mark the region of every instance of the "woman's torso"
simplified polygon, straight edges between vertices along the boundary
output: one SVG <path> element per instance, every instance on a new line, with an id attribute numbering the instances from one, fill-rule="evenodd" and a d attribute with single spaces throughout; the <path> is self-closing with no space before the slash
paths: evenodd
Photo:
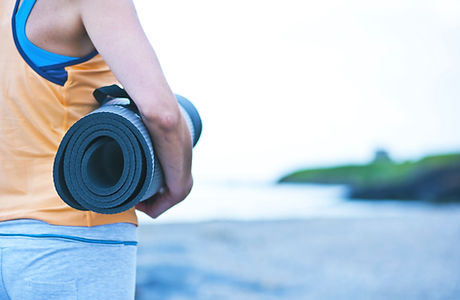
<path id="1" fill-rule="evenodd" d="M 25 218 L 42 220 L 54 225 L 87 226 L 122 222 L 137 223 L 134 210 L 112 215 L 103 215 L 91 212 L 78 211 L 67 206 L 56 193 L 52 179 L 52 167 L 56 151 L 62 138 L 71 125 L 97 107 L 97 103 L 92 97 L 93 90 L 99 87 L 115 83 L 116 79 L 100 55 L 94 51 L 79 19 L 71 5 L 78 2 L 65 0 L 45 1 L 23 0 L 19 8 L 19 2 L 13 0 L 0 1 L 0 35 L 2 42 L 0 53 L 0 119 L 0 221 Z"/>

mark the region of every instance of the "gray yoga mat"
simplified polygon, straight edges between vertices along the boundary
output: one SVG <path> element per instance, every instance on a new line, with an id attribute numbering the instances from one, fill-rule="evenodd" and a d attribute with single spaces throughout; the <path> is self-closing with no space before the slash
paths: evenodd
<path id="1" fill-rule="evenodd" d="M 162 171 L 147 130 L 143 123 L 136 107 L 125 91 L 117 86 L 110 86 L 96 90 L 94 94 L 97 100 L 101 103 L 101 107 L 76 122 L 68 131 L 61 142 L 54 161 L 53 177 L 56 190 L 61 198 L 71 207 L 81 210 L 89 210 L 100 213 L 107 214 L 119 213 L 129 209 L 138 203 L 149 198 L 157 192 L 164 184 Z M 183 96 L 175 95 L 190 131 L 194 147 L 198 141 L 201 134 L 202 124 L 200 116 L 194 105 Z"/>

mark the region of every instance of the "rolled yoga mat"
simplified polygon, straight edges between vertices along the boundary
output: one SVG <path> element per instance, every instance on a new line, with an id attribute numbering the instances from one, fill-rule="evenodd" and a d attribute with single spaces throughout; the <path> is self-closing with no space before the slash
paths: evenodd
<path id="1" fill-rule="evenodd" d="M 109 214 L 119 213 L 129 209 L 138 203 L 149 198 L 156 193 L 164 185 L 163 174 L 147 130 L 142 121 L 136 106 L 123 89 L 115 85 L 101 88 L 95 91 L 94 96 L 102 106 L 79 120 L 68 130 L 60 144 L 54 162 L 53 178 L 56 190 L 61 198 L 71 207 L 81 210 L 89 210 L 100 213 Z M 194 147 L 200 138 L 202 127 L 201 119 L 194 105 L 184 97 L 175 95 L 190 131 Z"/>

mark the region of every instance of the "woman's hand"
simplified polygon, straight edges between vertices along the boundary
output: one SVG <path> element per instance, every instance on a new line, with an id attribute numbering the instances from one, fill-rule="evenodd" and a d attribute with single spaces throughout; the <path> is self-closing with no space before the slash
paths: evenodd
<path id="1" fill-rule="evenodd" d="M 169 209 L 178 203 L 188 195 L 192 187 L 192 181 L 181 191 L 171 191 L 168 187 L 163 188 L 157 193 L 150 198 L 137 204 L 135 208 L 145 213 L 151 217 L 156 218 Z"/>

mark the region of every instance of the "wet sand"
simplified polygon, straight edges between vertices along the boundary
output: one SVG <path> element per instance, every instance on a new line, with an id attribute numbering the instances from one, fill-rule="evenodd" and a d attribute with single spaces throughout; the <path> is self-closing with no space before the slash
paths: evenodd
<path id="1" fill-rule="evenodd" d="M 155 299 L 460 299 L 460 210 L 447 208 L 394 217 L 354 218 L 315 218 L 299 220 L 240 222 L 224 221 L 184 224 L 142 224 L 139 229 L 138 269 L 136 300 Z"/>

